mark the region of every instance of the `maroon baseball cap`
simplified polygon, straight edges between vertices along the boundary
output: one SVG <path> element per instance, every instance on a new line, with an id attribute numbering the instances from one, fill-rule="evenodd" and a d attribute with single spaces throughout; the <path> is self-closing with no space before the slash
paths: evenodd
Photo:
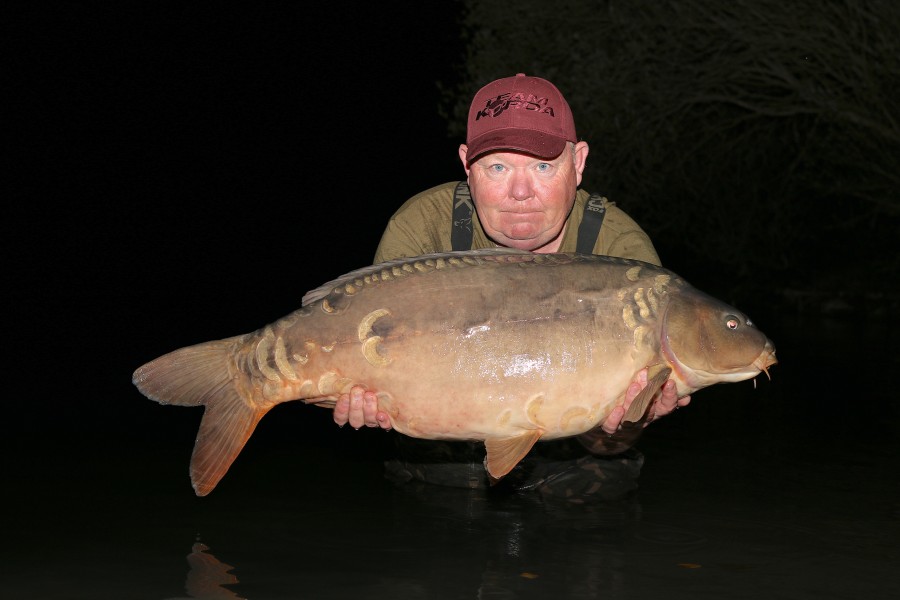
<path id="1" fill-rule="evenodd" d="M 515 76 L 496 80 L 480 89 L 475 96 L 469 110 L 467 136 L 467 162 L 470 164 L 485 154 L 500 150 L 521 152 L 541 158 L 550 159 L 559 156 L 565 148 L 566 142 L 577 142 L 573 117 L 569 106 L 559 90 L 547 80 L 519 73 Z"/>

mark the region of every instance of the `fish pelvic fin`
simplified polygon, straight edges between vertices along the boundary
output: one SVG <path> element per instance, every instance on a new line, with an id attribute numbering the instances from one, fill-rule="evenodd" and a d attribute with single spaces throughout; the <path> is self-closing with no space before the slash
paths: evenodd
<path id="1" fill-rule="evenodd" d="M 250 437 L 259 421 L 272 406 L 260 406 L 249 398 L 243 397 L 229 368 L 229 361 L 233 360 L 234 350 L 243 336 L 183 348 L 160 357 L 138 368 L 133 374 L 133 382 L 145 396 L 160 403 L 187 406 L 204 406 L 205 408 L 192 456 L 190 474 L 193 487 L 198 496 L 204 496 L 211 492 L 227 471 Z"/>
<path id="2" fill-rule="evenodd" d="M 490 477 L 494 480 L 498 480 L 510 472 L 528 453 L 543 434 L 543 430 L 530 430 L 518 435 L 504 438 L 485 439 L 486 456 L 484 461 L 485 467 Z"/>
<path id="3" fill-rule="evenodd" d="M 638 422 L 644 417 L 651 402 L 656 393 L 660 390 L 667 380 L 672 371 L 672 368 L 661 365 L 657 365 L 650 368 L 648 372 L 649 380 L 647 385 L 632 402 L 628 410 L 622 420 L 623 423 L 630 422 Z"/>

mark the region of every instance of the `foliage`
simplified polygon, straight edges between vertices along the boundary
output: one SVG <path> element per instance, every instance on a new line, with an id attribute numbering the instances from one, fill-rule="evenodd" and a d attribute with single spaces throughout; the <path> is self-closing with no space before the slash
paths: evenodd
<path id="1" fill-rule="evenodd" d="M 744 277 L 763 272 L 815 279 L 826 254 L 842 254 L 848 262 L 880 255 L 887 273 L 897 273 L 896 235 L 900 224 L 900 2 L 869 0 L 794 1 L 758 0 L 560 1 L 551 3 L 523 0 L 502 6 L 467 0 L 462 20 L 466 46 L 465 69 L 457 85 L 444 91 L 451 136 L 463 138 L 466 111 L 474 91 L 492 79 L 522 72 L 547 78 L 560 88 L 572 106 L 580 136 L 592 145 L 583 187 L 606 194 L 638 220 L 654 240 L 665 264 L 674 266 L 703 264 L 708 273 Z"/>

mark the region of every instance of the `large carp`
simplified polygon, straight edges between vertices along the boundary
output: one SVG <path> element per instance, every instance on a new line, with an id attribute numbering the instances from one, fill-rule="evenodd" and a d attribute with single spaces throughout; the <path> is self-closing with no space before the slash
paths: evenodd
<path id="1" fill-rule="evenodd" d="M 671 271 L 639 261 L 577 254 L 536 254 L 511 250 L 485 250 L 427 255 L 384 263 L 353 271 L 304 295 L 301 308 L 256 332 L 178 349 L 136 369 L 132 380 L 144 395 L 161 403 L 205 407 L 191 462 L 191 480 L 197 495 L 207 495 L 225 474 L 263 416 L 278 403 L 297 400 L 332 408 L 338 396 L 358 384 L 377 393 L 379 409 L 390 415 L 392 428 L 413 438 L 485 441 L 485 468 L 495 480 L 505 476 L 538 441 L 577 435 L 597 427 L 622 400 L 637 371 L 649 366 L 650 382 L 625 415 L 627 421 L 640 421 L 650 399 L 669 377 L 675 381 L 679 397 L 713 384 L 751 379 L 776 362 L 773 343 L 741 312 L 698 291 Z"/>

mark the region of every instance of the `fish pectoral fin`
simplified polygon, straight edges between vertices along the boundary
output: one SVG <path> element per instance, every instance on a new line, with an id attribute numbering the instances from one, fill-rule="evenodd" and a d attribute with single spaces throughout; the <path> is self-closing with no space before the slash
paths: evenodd
<path id="1" fill-rule="evenodd" d="M 667 380 L 672 371 L 671 368 L 660 365 L 656 365 L 648 370 L 648 384 L 635 398 L 631 404 L 623 419 L 623 423 L 628 422 L 639 422 L 645 415 L 654 395 L 660 390 Z"/>
<path id="2" fill-rule="evenodd" d="M 503 438 L 485 439 L 486 456 L 484 463 L 487 471 L 491 478 L 498 480 L 510 472 L 528 453 L 543 434 L 543 430 L 530 430 L 519 435 Z"/>

